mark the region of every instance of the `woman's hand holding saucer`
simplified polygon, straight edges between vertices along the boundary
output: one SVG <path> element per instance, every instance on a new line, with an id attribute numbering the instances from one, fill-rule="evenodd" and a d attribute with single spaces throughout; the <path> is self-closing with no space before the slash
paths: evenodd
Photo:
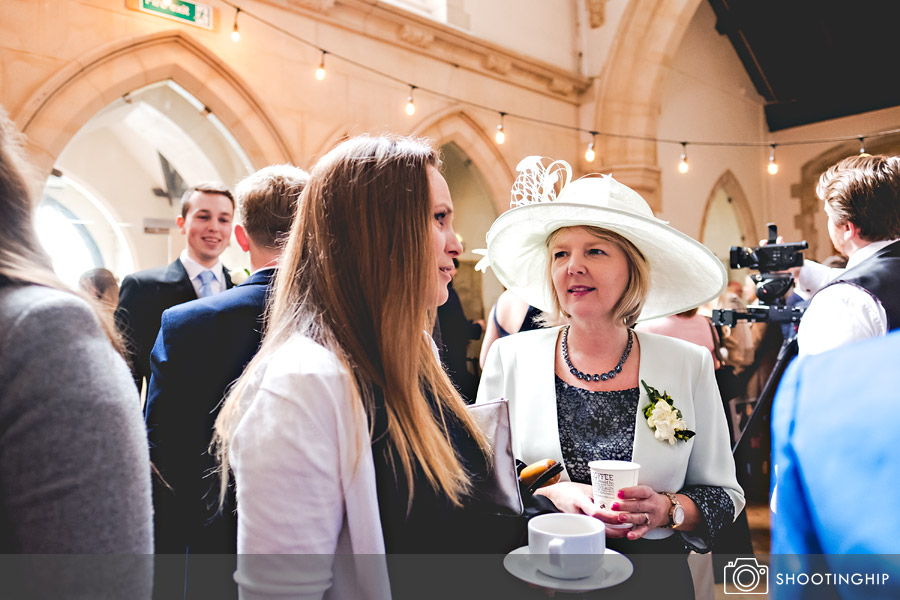
<path id="1" fill-rule="evenodd" d="M 611 508 L 616 511 L 617 523 L 631 523 L 635 526 L 627 531 L 628 540 L 635 540 L 640 538 L 649 531 L 655 528 L 667 525 L 670 521 L 669 512 L 672 502 L 664 495 L 656 492 L 650 487 L 645 484 L 621 489 L 618 494 L 619 500 L 613 504 Z"/>

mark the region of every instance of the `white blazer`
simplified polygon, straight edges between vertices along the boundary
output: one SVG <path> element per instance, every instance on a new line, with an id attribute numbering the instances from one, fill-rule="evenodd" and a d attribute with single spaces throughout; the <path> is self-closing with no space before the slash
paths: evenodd
<path id="1" fill-rule="evenodd" d="M 658 492 L 676 492 L 686 485 L 708 485 L 722 487 L 734 503 L 736 517 L 745 505 L 743 491 L 737 482 L 727 426 L 708 350 L 680 340 L 643 332 L 634 332 L 640 345 L 639 379 L 662 392 L 669 392 L 687 425 L 696 435 L 686 442 L 678 441 L 674 446 L 656 439 L 642 412 L 650 400 L 639 382 L 640 396 L 637 409 L 632 460 L 641 465 L 639 483 L 648 485 Z M 560 326 L 515 334 L 496 341 L 489 351 L 478 391 L 477 403 L 505 397 L 509 403 L 514 455 L 528 464 L 545 459 L 563 460 L 558 428 L 555 382 L 555 353 Z M 648 539 L 661 539 L 673 534 L 671 529 L 659 528 L 645 534 Z M 563 471 L 562 480 L 569 480 L 568 472 Z"/>
<path id="2" fill-rule="evenodd" d="M 366 415 L 360 402 L 352 396 L 350 375 L 334 354 L 310 339 L 298 334 L 290 338 L 259 366 L 240 401 L 250 403 L 233 434 L 231 457 L 236 483 L 238 511 L 238 567 L 235 575 L 242 599 L 378 599 L 391 597 L 388 576 L 383 556 L 385 550 L 377 498 L 374 465 Z"/>

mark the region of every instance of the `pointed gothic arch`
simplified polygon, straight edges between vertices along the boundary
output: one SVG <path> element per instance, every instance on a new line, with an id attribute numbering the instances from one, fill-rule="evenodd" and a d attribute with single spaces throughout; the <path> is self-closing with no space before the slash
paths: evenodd
<path id="1" fill-rule="evenodd" d="M 431 114 L 413 128 L 409 134 L 431 139 L 437 149 L 451 143 L 459 147 L 473 162 L 483 176 L 490 193 L 491 204 L 498 215 L 509 208 L 508 199 L 515 173 L 508 165 L 493 141 L 485 132 L 482 126 L 478 123 L 459 106 L 454 106 L 441 111 Z M 316 160 L 340 143 L 353 135 L 346 125 L 341 125 L 324 138 L 312 160 Z"/>
<path id="2" fill-rule="evenodd" d="M 451 154 L 465 157 L 478 174 L 478 178 L 491 205 L 488 210 L 482 210 L 478 225 L 469 229 L 468 234 L 457 227 L 467 239 L 467 251 L 484 247 L 484 237 L 490 224 L 494 218 L 509 209 L 509 193 L 516 174 L 508 165 L 494 141 L 486 132 L 485 128 L 459 106 L 455 106 L 430 115 L 415 128 L 415 134 L 432 139 L 436 146 L 448 149 L 445 159 L 450 162 Z M 491 270 L 477 277 L 478 283 L 475 287 L 481 291 L 476 303 L 467 305 L 468 314 L 484 315 L 497 299 L 503 289 Z M 460 214 L 466 210 L 464 202 L 459 202 L 457 210 Z M 461 218 L 458 223 L 462 225 Z"/>
<path id="3" fill-rule="evenodd" d="M 718 192 L 722 191 L 726 194 L 740 230 L 741 240 L 734 240 L 734 246 L 739 241 L 747 245 L 755 245 L 757 240 L 754 238 L 756 229 L 755 221 L 750 204 L 739 181 L 732 171 L 728 168 L 719 178 L 711 189 L 705 204 L 700 226 L 701 237 L 707 226 L 713 204 L 717 198 Z"/>
<path id="4" fill-rule="evenodd" d="M 454 142 L 473 162 L 482 175 L 490 193 L 492 205 L 498 216 L 509 208 L 509 191 L 515 178 L 515 173 L 506 162 L 493 141 L 475 120 L 457 106 L 431 115 L 414 129 L 414 134 L 433 139 L 438 147 Z"/>
<path id="5" fill-rule="evenodd" d="M 79 129 L 94 115 L 114 100 L 134 90 L 158 81 L 171 79 L 204 103 L 227 127 L 255 166 L 293 162 L 290 148 L 256 96 L 236 73 L 205 47 L 181 31 L 166 31 L 109 44 L 68 64 L 32 95 L 14 118 L 20 128 L 27 136 L 31 159 L 42 172 L 50 172 L 56 158 Z"/>

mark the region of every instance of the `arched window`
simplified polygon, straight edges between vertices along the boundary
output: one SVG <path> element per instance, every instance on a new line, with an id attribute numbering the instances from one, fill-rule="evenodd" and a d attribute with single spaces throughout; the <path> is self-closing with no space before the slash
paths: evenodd
<path id="1" fill-rule="evenodd" d="M 66 283 L 75 287 L 82 272 L 102 266 L 121 277 L 134 271 L 134 262 L 122 230 L 123 224 L 117 223 L 105 205 L 86 188 L 55 170 L 47 181 L 36 215 L 36 226 L 39 239 L 52 260 L 55 272 Z"/>
<path id="2" fill-rule="evenodd" d="M 85 226 L 85 222 L 81 220 L 73 212 L 51 197 L 44 195 L 38 208 L 36 222 L 38 238 L 51 258 L 55 272 L 66 283 L 75 288 L 81 274 L 90 269 L 104 266 L 103 260 L 96 242 Z"/>
<path id="3" fill-rule="evenodd" d="M 727 270 L 730 266 L 729 251 L 731 246 L 750 245 L 755 244 L 754 222 L 747 199 L 737 177 L 728 169 L 715 184 L 708 198 L 701 225 L 701 234 L 700 241 L 709 248 L 723 263 Z M 747 270 L 731 270 L 730 279 L 742 281 Z"/>
<path id="4" fill-rule="evenodd" d="M 184 237 L 178 233 L 175 222 L 180 212 L 180 197 L 187 187 L 202 181 L 219 181 L 232 184 L 253 171 L 249 158 L 221 121 L 199 100 L 173 81 L 163 80 L 132 91 L 101 109 L 77 132 L 56 159 L 54 173 L 48 180 L 46 194 L 67 208 L 82 221 L 98 247 L 105 267 L 121 279 L 139 268 L 154 267 L 171 263 L 184 247 Z M 250 264 L 235 243 L 221 259 L 230 268 L 242 268 Z"/>

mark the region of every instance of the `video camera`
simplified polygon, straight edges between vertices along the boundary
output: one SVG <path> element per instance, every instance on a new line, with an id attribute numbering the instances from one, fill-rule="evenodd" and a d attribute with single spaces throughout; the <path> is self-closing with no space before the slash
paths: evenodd
<path id="1" fill-rule="evenodd" d="M 790 268 L 803 266 L 804 260 L 802 251 L 808 248 L 806 241 L 793 243 L 775 243 L 777 239 L 777 225 L 768 223 L 769 237 L 767 245 L 755 247 L 730 247 L 730 264 L 732 269 L 745 268 L 756 270 L 763 274 L 777 271 L 785 271 Z"/>
<path id="2" fill-rule="evenodd" d="M 802 266 L 804 261 L 802 251 L 808 248 L 806 241 L 791 243 L 777 243 L 777 226 L 773 223 L 768 223 L 768 244 L 755 247 L 730 247 L 730 265 L 732 269 L 745 268 L 760 271 L 750 276 L 755 283 L 760 306 L 748 306 L 746 311 L 724 310 L 712 310 L 713 325 L 734 327 L 739 319 L 754 322 L 798 323 L 805 309 L 786 307 L 784 297 L 793 284 L 793 276 L 786 270 Z"/>

